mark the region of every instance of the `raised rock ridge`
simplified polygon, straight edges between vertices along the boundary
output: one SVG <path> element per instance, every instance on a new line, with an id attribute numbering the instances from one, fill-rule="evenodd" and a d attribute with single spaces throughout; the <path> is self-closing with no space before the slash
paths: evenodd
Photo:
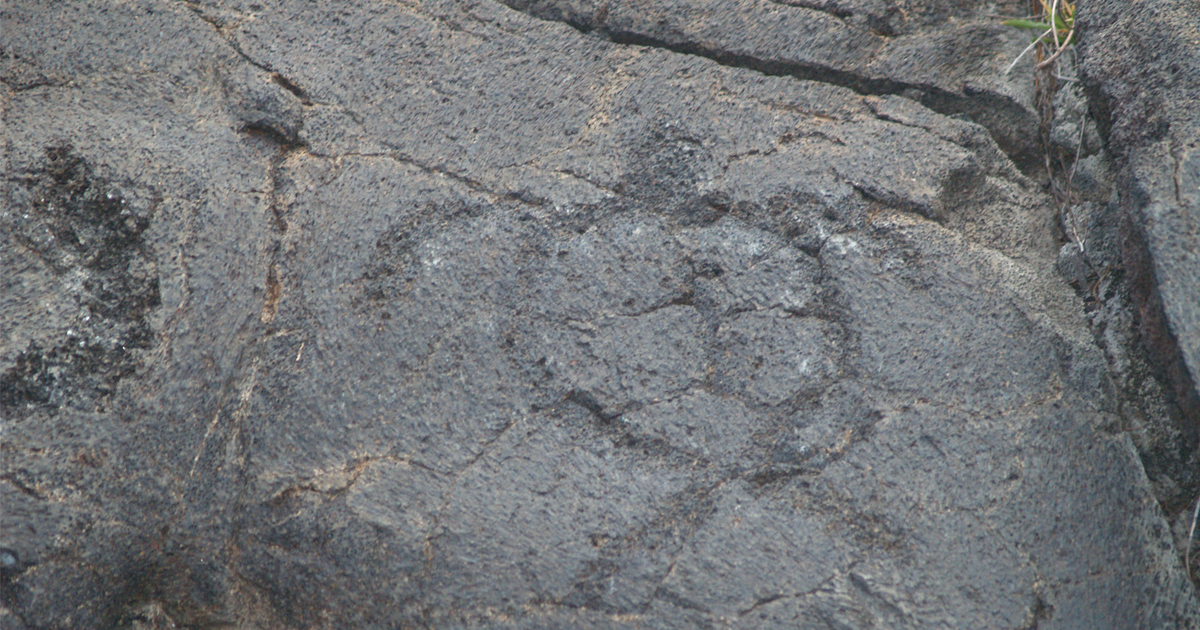
<path id="1" fill-rule="evenodd" d="M 1190 3 L 1166 2 L 1131 7 L 1122 3 L 1099 1 L 1081 16 L 1081 26 L 1090 36 L 1081 42 L 1082 69 L 1097 118 L 1109 137 L 1119 183 L 1117 204 L 1128 221 L 1126 228 L 1125 266 L 1130 272 L 1139 314 L 1140 332 L 1157 365 L 1165 375 L 1187 417 L 1193 441 L 1200 435 L 1200 389 L 1196 389 L 1200 366 L 1200 224 L 1200 114 L 1194 106 L 1200 91 L 1200 37 L 1195 32 L 1200 21 Z"/>
<path id="2" fill-rule="evenodd" d="M 1130 403 L 1088 327 L 1080 299 L 1055 271 L 1058 223 L 1049 197 L 1028 177 L 1031 151 L 995 121 L 1037 116 L 1020 84 L 996 76 L 1025 43 L 989 23 L 984 6 L 663 4 L 601 10 L 572 2 L 506 6 L 495 2 L 20 3 L 2 8 L 5 199 L 0 214 L 0 502 L 0 628 L 198 627 L 279 628 L 695 628 L 1071 628 L 1196 627 L 1200 606 L 1127 427 Z M 957 42 L 950 79 L 906 50 Z"/>

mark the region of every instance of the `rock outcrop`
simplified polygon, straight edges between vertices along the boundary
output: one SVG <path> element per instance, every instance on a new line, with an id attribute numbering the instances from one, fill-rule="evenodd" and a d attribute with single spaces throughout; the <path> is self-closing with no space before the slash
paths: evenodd
<path id="1" fill-rule="evenodd" d="M 1060 218 L 1036 177 L 1040 148 L 1019 127 L 1039 120 L 1028 79 L 1000 76 L 1027 41 L 995 25 L 990 4 L 688 2 L 613 6 L 574 2 L 142 2 L 16 3 L 1 10 L 4 204 L 0 211 L 0 628 L 198 627 L 279 628 L 796 628 L 1076 628 L 1197 627 L 1200 605 L 1129 428 L 1130 390 L 1117 386 L 1075 290 L 1059 276 Z M 1166 291 L 1157 289 L 1177 341 L 1176 311 L 1185 294 Z"/>
<path id="2" fill-rule="evenodd" d="M 1100 1 L 1081 16 L 1081 25 L 1090 35 L 1081 42 L 1082 68 L 1096 116 L 1106 133 L 1115 162 L 1119 208 L 1126 219 L 1124 258 L 1139 315 L 1139 329 L 1145 344 L 1182 407 L 1193 443 L 1200 435 L 1200 393 L 1195 382 L 1200 370 L 1200 209 L 1200 114 L 1194 106 L 1200 87 L 1200 40 L 1195 32 L 1200 19 L 1187 3 L 1169 2 L 1135 7 Z"/>

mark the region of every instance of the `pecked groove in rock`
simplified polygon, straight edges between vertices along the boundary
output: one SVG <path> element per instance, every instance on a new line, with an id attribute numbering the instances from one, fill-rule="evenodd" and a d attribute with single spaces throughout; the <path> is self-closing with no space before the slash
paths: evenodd
<path id="1" fill-rule="evenodd" d="M 26 4 L 3 16 L 30 24 L 10 46 L 35 73 L 71 77 L 70 84 L 3 89 L 6 166 L 33 173 L 51 141 L 65 135 L 98 178 L 128 184 L 127 204 L 148 218 L 139 250 L 154 262 L 162 303 L 143 314 L 154 334 L 135 372 L 119 379 L 111 406 L 26 410 L 4 421 L 0 547 L 16 559 L 0 575 L 0 614 L 18 628 L 135 627 L 149 623 L 257 628 L 398 627 L 1025 627 L 1150 627 L 1194 623 L 1198 608 L 1128 436 L 1107 431 L 1119 406 L 1071 291 L 1055 278 L 1047 203 L 978 125 L 945 117 L 904 96 L 864 96 L 840 87 L 724 66 L 689 55 L 613 44 L 496 4 L 284 3 L 146 3 L 105 7 L 104 38 L 83 27 L 87 13 Z M 69 321 L 24 319 L 6 302 L 0 316 L 23 336 L 59 342 Z M 859 29 L 859 14 L 904 37 L 888 6 L 844 5 L 821 15 Z M 26 275 L 13 294 L 71 304 L 48 268 Z M 6 272 L 34 257 L 6 227 L 0 261 Z M 5 204 L 14 222 L 30 204 L 25 183 L 7 181 Z M 0 373 L 16 374 L 21 346 L 0 339 Z M 937 7 L 907 14 L 938 23 Z M 158 52 L 189 41 L 190 54 Z"/>

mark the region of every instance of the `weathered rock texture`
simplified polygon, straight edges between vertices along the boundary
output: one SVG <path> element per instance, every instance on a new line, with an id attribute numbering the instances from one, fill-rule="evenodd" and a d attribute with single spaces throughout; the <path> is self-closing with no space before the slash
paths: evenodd
<path id="1" fill-rule="evenodd" d="M 645 4 L 617 10 L 539 3 L 525 13 L 494 2 L 183 3 L 150 1 L 111 4 L 17 2 L 2 9 L 4 206 L 0 211 L 0 449 L 0 623 L 6 628 L 210 627 L 269 628 L 796 628 L 1077 628 L 1196 627 L 1200 608 L 1124 423 L 1122 402 L 1072 289 L 1057 276 L 1053 204 L 1013 163 L 1030 157 L 996 121 L 1032 113 L 980 104 L 1022 96 L 993 72 L 1025 43 L 986 23 L 982 7 Z M 953 76 L 910 49 L 955 45 Z"/>
<path id="2" fill-rule="evenodd" d="M 1172 387 L 1186 417 L 1193 444 L 1200 435 L 1200 391 L 1195 387 L 1200 370 L 1200 113 L 1195 106 L 1200 94 L 1200 20 L 1192 2 L 1173 2 L 1129 4 L 1095 0 L 1079 22 L 1088 35 L 1081 43 L 1081 69 L 1098 119 L 1109 138 L 1119 184 L 1117 202 L 1127 222 L 1125 260 L 1138 310 L 1140 333 L 1153 358 Z"/>
<path id="3" fill-rule="evenodd" d="M 1028 132 L 1038 124 L 1032 105 L 1031 74 L 1003 75 L 1023 35 L 1001 24 L 986 7 L 973 2 L 940 3 L 868 0 L 706 0 L 610 2 L 591 0 L 505 0 L 505 4 L 540 17 L 564 21 L 582 31 L 598 34 L 617 42 L 649 45 L 711 58 L 725 65 L 749 68 L 766 74 L 790 76 L 849 87 L 863 94 L 901 94 L 947 116 L 966 116 L 990 131 L 998 144 L 1024 169 L 1041 169 L 1042 159 L 1036 135 Z M 1021 2 L 1001 2 L 1000 6 L 1018 13 L 1024 10 Z"/>

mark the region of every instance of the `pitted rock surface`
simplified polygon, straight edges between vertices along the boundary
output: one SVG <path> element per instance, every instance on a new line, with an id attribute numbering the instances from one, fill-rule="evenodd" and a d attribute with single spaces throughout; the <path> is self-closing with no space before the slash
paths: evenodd
<path id="1" fill-rule="evenodd" d="M 496 2 L 143 2 L 125 4 L 20 2 L 2 10 L 5 204 L 0 215 L 0 437 L 0 620 L 5 628 L 213 627 L 262 628 L 876 628 L 1077 628 L 1196 627 L 1200 606 L 1125 424 L 1125 403 L 1074 293 L 1054 269 L 1059 248 L 1052 200 L 1023 172 L 1031 155 L 995 122 L 1027 116 L 1024 91 L 992 70 L 1024 47 L 974 6 L 645 4 L 619 9 L 546 2 L 514 9 Z M 909 50 L 946 44 L 956 51 L 944 78 L 928 58 Z"/>
<path id="2" fill-rule="evenodd" d="M 1111 141 L 1119 186 L 1115 202 L 1124 217 L 1124 255 L 1139 316 L 1139 330 L 1157 367 L 1170 383 L 1182 409 L 1193 442 L 1200 429 L 1200 290 L 1200 183 L 1200 116 L 1192 105 L 1200 91 L 1200 19 L 1187 3 L 1169 2 L 1126 11 L 1123 5 L 1099 1 L 1081 24 L 1094 33 L 1081 48 L 1081 68 L 1092 104 Z"/>

